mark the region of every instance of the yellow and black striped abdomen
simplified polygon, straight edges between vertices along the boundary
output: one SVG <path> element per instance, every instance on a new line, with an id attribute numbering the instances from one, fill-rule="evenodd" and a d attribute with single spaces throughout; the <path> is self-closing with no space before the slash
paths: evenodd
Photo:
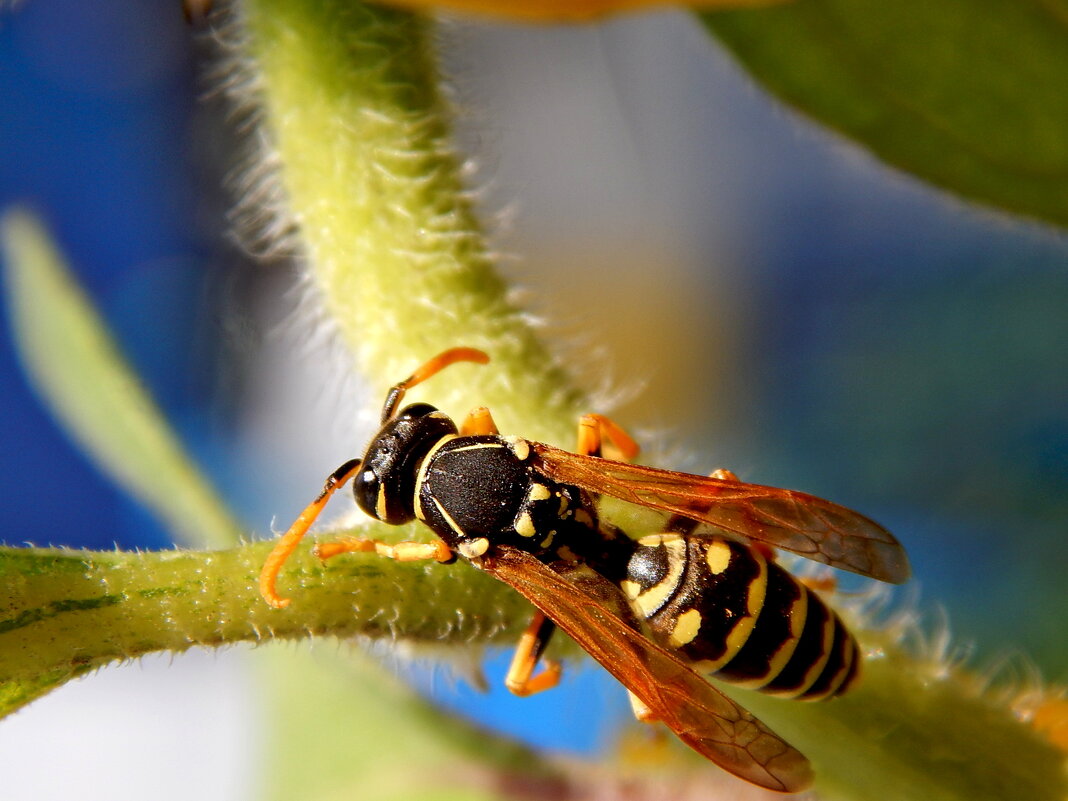
<path id="1" fill-rule="evenodd" d="M 778 565 L 767 560 L 759 550 L 730 539 L 666 532 L 639 539 L 622 587 L 636 613 L 647 620 L 655 636 L 698 668 L 727 681 L 780 696 L 814 700 L 842 693 L 854 679 L 858 665 L 856 642 L 835 613 L 819 597 Z"/>

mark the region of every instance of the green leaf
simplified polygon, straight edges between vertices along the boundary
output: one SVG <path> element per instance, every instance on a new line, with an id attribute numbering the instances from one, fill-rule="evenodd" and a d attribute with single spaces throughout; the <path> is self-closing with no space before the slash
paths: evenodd
<path id="1" fill-rule="evenodd" d="M 1068 2 L 1055 0 L 800 0 L 764 9 L 700 14 L 701 21 L 730 49 L 746 69 L 772 93 L 831 128 L 851 138 L 884 161 L 962 197 L 1062 225 L 1068 224 L 1068 33 Z"/>
<path id="2" fill-rule="evenodd" d="M 298 798 L 308 801 L 355 799 L 362 801 L 488 801 L 513 797 L 505 788 L 518 786 L 537 787 L 539 782 L 555 781 L 559 788 L 561 766 L 554 766 L 533 751 L 434 707 L 368 657 L 353 650 L 338 654 L 332 646 L 330 652 L 272 648 L 259 668 L 268 696 L 269 733 L 267 763 L 275 766 L 263 798 L 281 801 Z"/>
<path id="3" fill-rule="evenodd" d="M 6 267 L 7 300 L 19 354 L 37 391 L 73 439 L 120 485 L 156 513 L 173 532 L 189 544 L 220 546 L 236 543 L 239 529 L 211 487 L 206 483 L 148 394 L 129 368 L 102 321 L 74 279 L 39 222 L 25 211 L 9 211 L 0 221 L 0 236 Z"/>

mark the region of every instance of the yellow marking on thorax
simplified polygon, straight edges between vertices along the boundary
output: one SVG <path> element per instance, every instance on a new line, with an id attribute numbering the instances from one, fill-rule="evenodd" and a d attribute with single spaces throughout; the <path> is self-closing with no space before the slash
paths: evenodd
<path id="1" fill-rule="evenodd" d="M 548 499 L 551 495 L 549 487 L 543 484 L 537 483 L 533 483 L 528 494 L 528 500 L 532 502 Z"/>
<path id="2" fill-rule="evenodd" d="M 424 482 L 427 469 L 433 458 L 442 447 L 451 440 L 459 438 L 458 436 L 450 434 L 444 436 L 436 443 L 431 448 L 423 459 L 420 465 L 420 469 L 416 478 L 413 499 L 413 507 L 419 520 L 425 521 L 420 502 L 420 494 Z M 441 509 L 440 503 L 436 505 Z"/>
<path id="3" fill-rule="evenodd" d="M 620 586 L 628 600 L 632 601 L 641 593 L 641 587 L 639 583 L 631 580 L 624 580 L 620 582 Z"/>
<path id="4" fill-rule="evenodd" d="M 678 616 L 668 640 L 669 645 L 677 648 L 692 642 L 696 637 L 701 627 L 702 617 L 697 609 L 691 608 Z"/>
<path id="5" fill-rule="evenodd" d="M 457 549 L 461 555 L 469 559 L 473 559 L 481 556 L 485 554 L 489 547 L 489 541 L 486 537 L 482 537 L 469 541 L 464 541 L 457 546 Z"/>
<path id="6" fill-rule="evenodd" d="M 488 442 L 484 443 L 476 443 L 455 448 L 451 452 L 456 453 L 467 451 L 482 449 L 500 449 L 505 447 L 504 445 L 498 442 Z"/>
<path id="7" fill-rule="evenodd" d="M 632 600 L 631 607 L 644 618 L 649 618 L 675 593 L 682 578 L 687 558 L 686 539 L 677 534 L 664 533 L 644 536 L 638 540 L 639 544 L 646 547 L 656 547 L 662 545 L 667 552 L 668 568 L 666 575 L 659 582 L 640 593 Z"/>
<path id="8" fill-rule="evenodd" d="M 461 529 L 454 519 L 451 517 L 437 498 L 431 498 L 442 517 L 451 529 L 458 535 L 462 537 L 466 536 L 465 532 Z"/>
<path id="9" fill-rule="evenodd" d="M 504 438 L 505 443 L 511 448 L 516 457 L 520 461 L 525 461 L 530 456 L 530 448 L 529 444 L 526 440 L 516 436 L 510 436 Z"/>
<path id="10" fill-rule="evenodd" d="M 556 551 L 557 555 L 562 559 L 569 562 L 575 563 L 579 561 L 578 557 L 567 545 L 559 547 Z"/>
<path id="11" fill-rule="evenodd" d="M 537 532 L 534 524 L 529 512 L 524 511 L 516 518 L 514 526 L 517 533 L 525 537 L 533 537 Z"/>

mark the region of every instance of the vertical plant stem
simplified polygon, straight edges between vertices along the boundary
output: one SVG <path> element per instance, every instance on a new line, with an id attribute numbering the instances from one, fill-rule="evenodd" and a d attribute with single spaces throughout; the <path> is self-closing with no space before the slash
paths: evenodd
<path id="1" fill-rule="evenodd" d="M 419 15 L 342 0 L 249 0 L 246 7 L 250 52 L 260 73 L 264 124 L 281 165 L 278 176 L 303 245 L 313 283 L 321 295 L 326 314 L 364 370 L 383 385 L 393 383 L 434 352 L 460 344 L 484 348 L 494 360 L 491 368 L 478 376 L 478 402 L 503 410 L 507 426 L 521 427 L 525 436 L 568 441 L 581 400 L 520 314 L 506 299 L 506 286 L 494 270 L 449 138 L 448 107 L 438 90 L 439 76 L 429 44 L 432 34 L 429 23 Z M 456 375 L 435 379 L 434 398 L 455 402 Z"/>

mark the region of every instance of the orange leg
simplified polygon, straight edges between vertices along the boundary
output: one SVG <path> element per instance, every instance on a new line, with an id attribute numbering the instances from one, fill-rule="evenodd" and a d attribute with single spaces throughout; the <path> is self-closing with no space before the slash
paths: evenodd
<path id="1" fill-rule="evenodd" d="M 319 558 L 325 560 L 344 553 L 360 552 L 362 553 L 373 552 L 381 556 L 401 562 L 435 560 L 448 563 L 454 559 L 453 553 L 443 541 L 439 540 L 429 543 L 406 541 L 390 544 L 378 540 L 353 537 L 316 545 L 313 552 Z"/>
<path id="2" fill-rule="evenodd" d="M 632 712 L 636 720 L 645 723 L 654 723 L 658 721 L 657 717 L 648 706 L 635 695 L 628 690 L 628 698 L 632 708 Z"/>
<path id="3" fill-rule="evenodd" d="M 471 411 L 463 421 L 459 430 L 460 436 L 491 435 L 498 435 L 499 431 L 487 407 L 483 406 Z"/>
<path id="4" fill-rule="evenodd" d="M 309 504 L 281 538 L 277 542 L 263 565 L 259 579 L 259 591 L 265 601 L 273 607 L 281 609 L 289 605 L 289 599 L 281 598 L 276 592 L 276 581 L 282 567 L 321 512 L 335 491 L 349 481 L 360 470 L 361 460 L 356 459 L 345 463 L 328 477 L 320 494 L 313 502 Z"/>
<path id="5" fill-rule="evenodd" d="M 685 516 L 674 513 L 666 522 L 665 529 L 675 533 L 689 533 L 696 529 L 701 523 Z M 732 471 L 720 468 L 710 473 L 710 478 L 720 480 L 737 482 L 740 480 Z M 759 543 L 752 543 L 753 547 L 760 548 L 767 558 L 773 558 L 774 553 L 770 546 L 765 546 Z M 696 511 L 707 511 L 707 505 L 705 509 Z"/>
<path id="6" fill-rule="evenodd" d="M 543 671 L 534 676 L 534 670 L 556 626 L 541 611 L 536 611 L 527 628 L 521 636 L 505 679 L 505 685 L 515 695 L 525 697 L 555 687 L 559 682 L 561 674 L 560 663 L 546 659 Z"/>
<path id="7" fill-rule="evenodd" d="M 801 582 L 807 588 L 818 592 L 833 593 L 837 591 L 838 584 L 836 579 L 833 575 L 821 576 L 799 577 L 796 579 Z"/>
<path id="8" fill-rule="evenodd" d="M 609 457 L 621 461 L 630 461 L 638 455 L 639 447 L 629 435 L 617 424 L 606 416 L 591 413 L 582 416 L 579 421 L 576 452 L 583 455 L 602 456 L 603 444 L 607 442 L 610 452 Z"/>

